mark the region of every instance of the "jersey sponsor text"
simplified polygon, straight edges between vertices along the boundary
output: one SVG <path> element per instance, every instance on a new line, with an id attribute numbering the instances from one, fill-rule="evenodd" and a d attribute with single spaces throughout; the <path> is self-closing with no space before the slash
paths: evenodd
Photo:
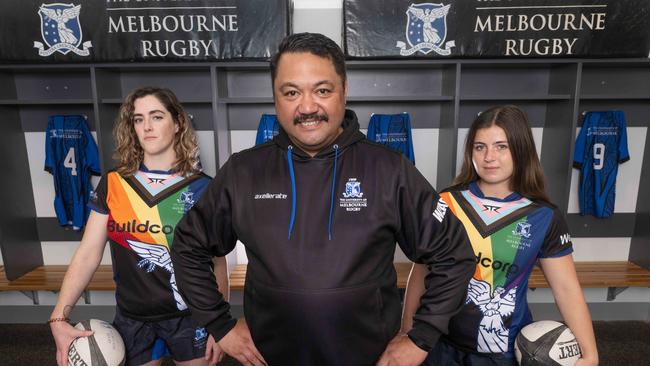
<path id="1" fill-rule="evenodd" d="M 483 267 L 490 268 L 490 267 L 496 271 L 502 271 L 508 274 L 517 273 L 519 272 L 519 268 L 516 264 L 508 263 L 504 263 L 498 260 L 494 260 L 488 257 L 484 257 L 481 251 L 476 256 L 476 262 Z"/>
<path id="2" fill-rule="evenodd" d="M 125 232 L 136 233 L 134 232 L 143 233 L 149 233 L 158 234 L 156 233 L 172 234 L 174 231 L 174 227 L 170 225 L 165 225 L 151 224 L 149 220 L 138 224 L 136 220 L 129 221 L 124 223 L 120 223 L 110 220 L 107 225 L 108 231 L 111 232 Z"/>

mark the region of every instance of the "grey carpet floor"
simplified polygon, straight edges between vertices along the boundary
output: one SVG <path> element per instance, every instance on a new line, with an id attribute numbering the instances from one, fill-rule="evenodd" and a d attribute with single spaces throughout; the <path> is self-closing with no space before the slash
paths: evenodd
<path id="1" fill-rule="evenodd" d="M 650 322 L 628 321 L 605 322 L 597 320 L 594 324 L 600 357 L 600 365 L 609 366 L 627 365 L 632 366 L 650 366 Z M 0 324 L 0 366 L 8 366 L 57 365 L 54 358 L 55 352 L 55 346 L 47 325 L 31 324 Z M 219 365 L 224 366 L 235 366 L 240 364 L 231 359 L 226 359 Z M 166 360 L 163 364 L 164 366 L 173 365 L 172 361 Z"/>

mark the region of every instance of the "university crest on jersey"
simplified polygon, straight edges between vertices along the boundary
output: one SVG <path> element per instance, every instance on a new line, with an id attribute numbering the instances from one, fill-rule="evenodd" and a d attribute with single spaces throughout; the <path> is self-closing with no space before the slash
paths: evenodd
<path id="1" fill-rule="evenodd" d="M 192 206 L 195 202 L 194 197 L 194 193 L 190 191 L 185 191 L 187 192 L 182 192 L 177 200 L 178 203 L 180 203 Z"/>
<path id="2" fill-rule="evenodd" d="M 420 52 L 426 55 L 432 51 L 440 55 L 447 56 L 451 54 L 451 48 L 456 46 L 453 40 L 445 42 L 447 35 L 447 30 L 446 17 L 452 4 L 447 5 L 430 3 L 422 3 L 420 4 L 411 4 L 406 11 L 407 16 L 406 33 L 406 38 L 411 48 L 407 50 L 405 42 L 398 41 L 396 47 L 400 47 L 400 55 L 407 56 Z"/>
<path id="3" fill-rule="evenodd" d="M 517 223 L 514 231 L 513 232 L 514 235 L 520 236 L 525 238 L 529 238 L 531 235 L 531 231 L 532 225 L 526 222 L 521 222 Z"/>
<path id="4" fill-rule="evenodd" d="M 57 3 L 51 4 L 42 4 L 39 9 L 38 13 L 41 21 L 41 33 L 43 40 L 50 49 L 45 49 L 45 45 L 42 42 L 34 41 L 34 48 L 37 48 L 40 56 L 50 56 L 55 52 L 59 52 L 65 55 L 72 51 L 74 53 L 80 56 L 87 56 L 90 54 L 89 49 L 92 45 L 91 41 L 82 42 L 82 31 L 79 20 L 79 16 L 81 9 L 81 5 Z M 78 48 L 82 45 L 83 49 Z"/>

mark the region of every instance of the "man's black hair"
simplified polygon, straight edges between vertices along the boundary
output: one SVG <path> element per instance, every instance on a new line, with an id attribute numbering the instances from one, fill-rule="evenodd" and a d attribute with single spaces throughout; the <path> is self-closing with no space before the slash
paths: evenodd
<path id="1" fill-rule="evenodd" d="M 272 86 L 276 77 L 277 66 L 281 56 L 285 53 L 299 53 L 303 52 L 329 59 L 333 64 L 336 72 L 341 78 L 344 87 L 346 83 L 346 76 L 345 57 L 340 47 L 331 39 L 321 34 L 308 32 L 292 34 L 283 39 L 278 48 L 278 52 L 273 56 L 270 63 L 272 80 Z"/>

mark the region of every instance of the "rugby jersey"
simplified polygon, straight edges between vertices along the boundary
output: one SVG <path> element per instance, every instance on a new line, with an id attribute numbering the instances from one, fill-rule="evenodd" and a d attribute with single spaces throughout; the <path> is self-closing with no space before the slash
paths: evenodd
<path id="1" fill-rule="evenodd" d="M 114 170 L 103 176 L 89 204 L 90 208 L 100 213 L 109 215 L 107 226 L 116 285 L 116 302 L 121 312 L 128 317 L 145 321 L 165 319 L 188 313 L 187 306 L 178 292 L 169 250 L 173 240 L 176 224 L 195 203 L 204 191 L 211 179 L 203 173 L 187 176 L 183 176 L 167 171 L 150 171 L 143 166 L 133 175 L 124 178 Z"/>
<path id="2" fill-rule="evenodd" d="M 367 136 L 369 140 L 379 143 L 403 154 L 415 165 L 413 142 L 410 121 L 410 115 L 405 112 L 397 114 L 372 114 L 369 122 Z"/>
<path id="3" fill-rule="evenodd" d="M 532 201 L 515 192 L 504 199 L 485 197 L 475 182 L 462 189 L 443 192 L 441 197 L 464 226 L 470 239 L 476 260 L 475 272 L 468 286 L 468 294 L 462 310 L 450 320 L 449 333 L 446 338 L 449 342 L 466 351 L 482 353 L 512 353 L 515 338 L 521 328 L 533 321 L 527 303 L 528 279 L 538 258 L 559 257 L 572 253 L 572 245 L 567 225 L 559 211 L 550 205 Z"/>
<path id="4" fill-rule="evenodd" d="M 280 125 L 275 114 L 262 114 L 258 127 L 256 137 L 255 145 L 259 145 L 267 142 L 271 140 L 278 134 L 280 129 Z"/>
<path id="5" fill-rule="evenodd" d="M 46 155 L 44 168 L 53 175 L 55 191 L 54 207 L 58 221 L 61 226 L 69 226 L 76 230 L 81 230 L 85 225 L 90 211 L 87 206 L 92 189 L 91 180 L 91 175 L 101 175 L 98 151 L 95 141 L 88 128 L 84 117 L 79 115 L 55 115 L 48 118 L 48 126 L 46 131 L 45 150 Z"/>
<path id="6" fill-rule="evenodd" d="M 618 165 L 630 159 L 627 143 L 626 123 L 623 111 L 604 111 L 602 112 L 588 112 L 585 116 L 582 127 L 576 142 L 574 154 L 574 167 L 580 169 L 580 182 L 579 189 L 580 215 L 593 215 L 600 218 L 606 218 L 614 214 L 615 198 L 615 189 Z"/>

